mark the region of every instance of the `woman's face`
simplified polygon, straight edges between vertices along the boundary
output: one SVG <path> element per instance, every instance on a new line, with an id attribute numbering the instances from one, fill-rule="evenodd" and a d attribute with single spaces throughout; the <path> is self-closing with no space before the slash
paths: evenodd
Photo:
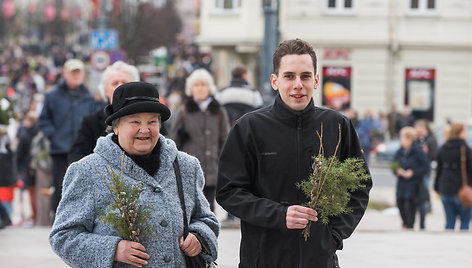
<path id="1" fill-rule="evenodd" d="M 158 113 L 137 113 L 121 117 L 117 126 L 113 129 L 118 138 L 119 143 L 126 152 L 131 155 L 149 155 L 157 144 L 159 137 L 159 130 L 160 126 Z"/>
<path id="2" fill-rule="evenodd" d="M 414 140 L 410 138 L 405 135 L 401 135 L 400 138 L 401 143 L 402 147 L 402 148 L 407 149 L 409 149 L 412 145 L 414 141 Z"/>
<path id="3" fill-rule="evenodd" d="M 202 81 L 196 81 L 192 87 L 191 89 L 191 93 L 194 98 L 199 101 L 203 101 L 207 99 L 210 93 L 210 91 L 209 87 L 207 83 Z"/>

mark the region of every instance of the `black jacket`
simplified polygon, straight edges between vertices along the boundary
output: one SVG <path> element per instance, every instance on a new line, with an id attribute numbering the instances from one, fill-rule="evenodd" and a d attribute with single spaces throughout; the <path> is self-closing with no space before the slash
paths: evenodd
<path id="1" fill-rule="evenodd" d="M 217 192 L 217 200 L 227 211 L 241 219 L 242 238 L 240 252 L 240 267 L 292 267 L 329 268 L 334 267 L 335 251 L 342 248 L 342 240 L 350 236 L 364 214 L 368 201 L 368 194 L 373 182 L 369 181 L 366 187 L 353 193 L 349 205 L 354 212 L 330 219 L 330 224 L 324 225 L 320 222 L 314 222 L 311 226 L 310 236 L 305 243 L 301 230 L 289 230 L 286 226 L 286 213 L 288 205 L 300 205 L 308 201 L 303 192 L 295 186 L 297 182 L 307 179 L 311 172 L 312 156 L 318 153 L 320 144 L 316 133 L 323 122 L 323 144 L 326 156 L 333 155 L 338 139 L 338 122 L 341 126 L 341 144 L 336 156 L 342 161 L 349 157 L 363 158 L 356 132 L 350 121 L 339 113 L 328 109 L 314 107 L 313 100 L 303 112 L 294 112 L 285 105 L 278 95 L 273 105 L 248 113 L 239 119 L 231 130 L 220 156 Z"/>
<path id="2" fill-rule="evenodd" d="M 409 199 L 413 198 L 417 195 L 419 188 L 420 183 L 422 183 L 424 177 L 429 171 L 430 167 L 430 163 L 427 156 L 421 148 L 417 142 L 412 144 L 410 149 L 406 150 L 402 147 L 395 153 L 394 160 L 405 170 L 411 169 L 413 171 L 413 175 L 411 178 L 407 179 L 403 177 L 395 175 L 397 178 L 396 199 Z"/>
<path id="3" fill-rule="evenodd" d="M 460 149 L 462 145 L 466 145 L 465 141 L 462 139 L 453 139 L 446 142 L 439 150 L 437 158 L 437 164 L 436 176 L 434 186 L 434 190 L 439 193 L 445 195 L 456 195 L 462 185 L 461 165 L 460 154 Z M 468 178 L 468 184 L 472 186 L 472 152 L 470 148 L 466 146 L 466 166 Z"/>
<path id="4" fill-rule="evenodd" d="M 95 147 L 97 139 L 102 136 L 106 136 L 106 131 L 105 114 L 103 108 L 97 111 L 84 117 L 76 138 L 68 154 L 68 164 L 79 160 L 85 156 L 93 153 L 93 150 Z"/>

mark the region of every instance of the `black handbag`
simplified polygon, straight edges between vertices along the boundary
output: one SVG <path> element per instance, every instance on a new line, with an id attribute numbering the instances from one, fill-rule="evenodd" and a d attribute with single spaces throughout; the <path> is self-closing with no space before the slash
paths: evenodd
<path id="1" fill-rule="evenodd" d="M 13 153 L 9 148 L 7 153 L 0 153 L 0 187 L 10 187 L 16 184 L 17 178 L 17 171 L 16 158 L 14 152 Z"/>
<path id="2" fill-rule="evenodd" d="M 189 235 L 189 230 L 186 213 L 184 196 L 183 192 L 182 181 L 180 172 L 180 168 L 178 163 L 177 156 L 173 163 L 174 171 L 176 176 L 177 186 L 180 202 L 183 214 L 184 230 L 183 237 L 184 239 Z M 192 257 L 187 255 L 183 252 L 184 256 L 186 265 L 187 268 L 208 268 L 213 267 L 214 263 L 209 263 L 204 260 L 200 254 Z M 205 248 L 204 243 L 201 243 L 203 249 Z"/>

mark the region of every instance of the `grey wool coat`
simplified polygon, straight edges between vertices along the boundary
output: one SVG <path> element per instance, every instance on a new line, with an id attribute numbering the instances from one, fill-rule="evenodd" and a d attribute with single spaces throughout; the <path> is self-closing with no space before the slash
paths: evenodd
<path id="1" fill-rule="evenodd" d="M 97 215 L 108 207 L 113 201 L 107 188 L 95 169 L 99 171 L 107 181 L 111 185 L 105 166 L 110 162 L 116 174 L 120 172 L 121 166 L 122 151 L 119 146 L 112 141 L 112 133 L 104 137 L 99 138 L 93 154 L 71 164 L 66 173 L 64 180 L 62 199 L 57 210 L 55 221 L 49 237 L 49 241 L 54 251 L 69 265 L 73 267 L 133 267 L 133 266 L 113 260 L 118 242 L 122 239 L 111 226 L 101 222 Z M 204 181 L 203 173 L 197 159 L 185 153 L 178 151 L 174 142 L 160 135 L 159 140 L 161 144 L 160 168 L 153 178 L 128 157 L 124 157 L 123 165 L 124 179 L 126 183 L 136 184 L 140 181 L 144 182 L 145 190 L 141 193 L 140 200 L 141 204 L 149 204 L 154 207 L 151 217 L 148 221 L 152 226 L 155 237 L 141 242 L 150 256 L 147 267 L 185 267 L 184 256 L 179 246 L 178 240 L 183 232 L 183 216 L 180 204 L 173 165 L 173 161 L 177 155 L 181 171 L 183 187 L 190 231 L 199 233 L 207 242 L 211 251 L 209 255 L 202 253 L 203 258 L 209 261 L 214 261 L 217 257 L 217 238 L 219 231 L 219 224 L 215 216 L 210 210 L 209 205 L 202 192 Z"/>

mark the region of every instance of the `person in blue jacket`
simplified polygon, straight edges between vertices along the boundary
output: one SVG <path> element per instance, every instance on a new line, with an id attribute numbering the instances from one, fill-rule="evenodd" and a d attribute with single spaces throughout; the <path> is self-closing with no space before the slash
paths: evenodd
<path id="1" fill-rule="evenodd" d="M 394 172 L 397 177 L 396 199 L 402 220 L 402 227 L 405 229 L 413 229 L 415 218 L 415 214 L 417 206 L 415 197 L 416 197 L 420 188 L 420 184 L 423 182 L 423 178 L 429 170 L 430 164 L 427 156 L 415 141 L 417 136 L 416 131 L 413 127 L 405 127 L 400 130 L 401 147 L 395 154 L 394 159 L 398 164 L 398 168 L 394 169 Z"/>
<path id="2" fill-rule="evenodd" d="M 55 189 L 51 202 L 51 209 L 55 212 L 61 197 L 63 179 L 67 166 L 67 156 L 80 127 L 83 117 L 99 109 L 102 106 L 97 102 L 83 83 L 85 75 L 83 62 L 77 59 L 70 59 L 63 65 L 63 78 L 58 85 L 45 95 L 43 107 L 38 123 L 39 128 L 43 133 L 51 142 L 51 149 L 50 153 L 53 161 L 53 185 Z"/>

